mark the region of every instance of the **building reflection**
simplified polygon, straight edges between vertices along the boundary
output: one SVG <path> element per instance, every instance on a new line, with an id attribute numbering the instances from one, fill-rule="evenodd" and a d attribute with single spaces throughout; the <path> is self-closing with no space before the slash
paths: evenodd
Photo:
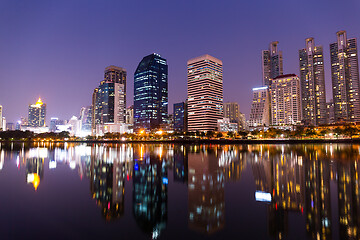
<path id="1" fill-rule="evenodd" d="M 225 222 L 225 200 L 224 191 L 225 179 L 223 171 L 219 166 L 218 149 L 215 147 L 198 147 L 196 146 L 191 148 L 188 157 L 188 165 L 189 169 L 188 176 L 188 220 L 189 228 L 196 231 L 207 234 L 212 234 L 224 228 Z"/>
<path id="2" fill-rule="evenodd" d="M 134 148 L 133 186 L 133 214 L 136 221 L 141 230 L 154 239 L 158 238 L 163 230 L 166 228 L 167 220 L 167 186 L 168 182 L 166 157 L 164 155 L 164 151 L 166 151 L 162 145 L 139 145 Z"/>
<path id="3" fill-rule="evenodd" d="M 331 227 L 332 223 L 331 212 L 330 181 L 331 171 L 329 161 L 323 158 L 319 158 L 319 153 L 314 149 L 310 147 L 306 147 L 303 159 L 305 166 L 306 203 L 306 228 L 308 235 L 312 237 L 312 239 L 331 239 Z"/>
<path id="4" fill-rule="evenodd" d="M 342 161 L 338 161 L 337 165 L 338 173 L 338 201 L 339 221 L 339 225 L 340 239 L 360 239 L 360 228 L 360 214 L 359 177 L 359 161 L 354 161 L 348 162 Z"/>
<path id="5" fill-rule="evenodd" d="M 188 179 L 188 156 L 189 146 L 184 145 L 186 146 L 181 145 L 183 146 L 175 146 L 174 149 L 174 163 L 173 170 L 174 182 L 187 183 Z"/>
<path id="6" fill-rule="evenodd" d="M 268 212 L 269 234 L 276 239 L 282 239 L 287 235 L 288 227 L 288 212 L 302 213 L 304 208 L 304 169 L 302 159 L 291 151 L 285 147 L 279 148 L 275 146 L 269 147 L 258 146 L 251 149 L 252 155 L 251 162 L 256 188 L 255 197 L 257 201 L 264 201 L 269 203 L 268 208 Z"/>
<path id="7" fill-rule="evenodd" d="M 93 198 L 96 199 L 97 204 L 101 207 L 103 217 L 108 221 L 116 219 L 124 215 L 125 189 L 125 179 L 129 176 L 126 174 L 128 165 L 123 154 L 125 154 L 124 149 L 104 148 L 99 149 L 95 147 L 92 150 L 90 168 L 90 190 Z M 88 167 L 84 168 L 88 170 Z"/>
<path id="8" fill-rule="evenodd" d="M 44 174 L 44 159 L 40 158 L 32 157 L 34 158 L 28 158 L 26 161 L 26 182 L 29 183 L 33 184 L 34 189 L 37 190 L 38 186 L 39 186 L 40 182 L 43 178 Z"/>

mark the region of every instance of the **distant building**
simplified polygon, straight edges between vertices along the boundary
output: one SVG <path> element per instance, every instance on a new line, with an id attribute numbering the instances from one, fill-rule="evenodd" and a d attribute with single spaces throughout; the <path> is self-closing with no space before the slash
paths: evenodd
<path id="1" fill-rule="evenodd" d="M 283 75 L 283 60 L 282 51 L 278 51 L 278 46 L 277 46 L 279 42 L 275 41 L 271 42 L 268 50 L 263 50 L 262 53 L 262 58 L 263 86 L 269 86 L 269 81 L 274 78 L 280 75 Z"/>
<path id="2" fill-rule="evenodd" d="M 360 107 L 359 84 L 359 72 L 357 46 L 357 39 L 355 38 L 348 39 L 345 31 L 339 31 L 337 34 L 337 42 L 330 44 L 331 66 L 332 85 L 333 89 L 333 95 L 335 118 L 335 122 L 339 122 L 343 121 L 350 122 L 360 122 Z"/>
<path id="3" fill-rule="evenodd" d="M 324 65 L 323 49 L 322 46 L 315 46 L 314 39 L 312 38 L 306 38 L 306 48 L 299 50 L 300 74 L 301 87 L 302 109 L 302 113 L 303 123 L 306 125 L 311 125 L 315 126 L 327 123 L 326 122 L 326 101 L 325 88 Z"/>
<path id="4" fill-rule="evenodd" d="M 155 129 L 160 127 L 160 125 L 165 123 L 168 116 L 168 67 L 166 59 L 161 57 L 159 54 L 154 53 L 147 56 L 145 56 L 139 64 L 134 74 L 134 126 L 136 130 L 144 129 L 149 130 Z"/>
<path id="5" fill-rule="evenodd" d="M 175 103 L 173 107 L 174 115 L 173 113 L 174 131 L 178 131 L 182 132 L 187 131 L 187 105 L 185 102 L 181 102 L 179 103 Z"/>
<path id="6" fill-rule="evenodd" d="M 91 132 L 92 118 L 92 107 L 90 106 L 86 107 L 82 107 L 80 111 L 80 115 L 79 119 L 81 122 L 81 131 L 87 132 Z"/>
<path id="7" fill-rule="evenodd" d="M 126 113 L 126 124 L 130 124 L 133 125 L 134 123 L 134 106 L 132 105 L 128 107 L 127 106 Z"/>
<path id="8" fill-rule="evenodd" d="M 11 131 L 15 130 L 15 124 L 10 122 L 8 123 L 6 123 L 6 129 L 7 131 Z"/>
<path id="9" fill-rule="evenodd" d="M 37 102 L 34 104 L 30 104 L 28 110 L 28 126 L 33 127 L 45 127 L 46 123 L 46 104 L 43 103 L 40 97 Z"/>
<path id="10" fill-rule="evenodd" d="M 269 126 L 270 122 L 270 100 L 269 89 L 266 85 L 265 87 L 261 87 L 255 88 L 252 89 L 253 93 L 253 97 L 251 107 L 250 117 L 249 122 L 249 126 L 251 127 L 264 126 Z"/>
<path id="11" fill-rule="evenodd" d="M 188 131 L 214 131 L 217 127 L 217 120 L 223 118 L 223 76 L 222 61 L 207 54 L 202 56 L 191 59 L 187 62 L 188 76 Z"/>
<path id="12" fill-rule="evenodd" d="M 0 131 L 5 130 L 3 129 L 2 118 L 2 105 L 0 105 Z"/>
<path id="13" fill-rule="evenodd" d="M 239 104 L 236 102 L 226 102 L 228 103 L 224 103 L 224 117 L 229 119 L 231 123 L 237 123 L 238 125 L 238 130 L 247 128 L 246 127 L 245 121 L 245 115 L 240 112 L 239 109 Z"/>
<path id="14" fill-rule="evenodd" d="M 237 132 L 238 130 L 238 123 L 231 123 L 231 122 L 229 118 L 224 118 L 222 119 L 218 119 L 217 124 L 217 130 L 220 132 Z"/>
<path id="15" fill-rule="evenodd" d="M 294 74 L 288 74 L 279 76 L 271 80 L 270 90 L 271 100 L 271 125 L 293 125 L 300 124 L 302 119 L 301 116 L 301 105 L 300 86 L 300 82 L 299 77 Z"/>
<path id="16" fill-rule="evenodd" d="M 2 121 L 2 126 L 1 126 L 3 130 L 6 130 L 6 118 L 4 117 L 2 117 L 1 123 Z"/>

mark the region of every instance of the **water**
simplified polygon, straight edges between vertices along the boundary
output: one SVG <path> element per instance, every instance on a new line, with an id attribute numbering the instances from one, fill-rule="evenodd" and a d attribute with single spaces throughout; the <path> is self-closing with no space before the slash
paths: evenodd
<path id="1" fill-rule="evenodd" d="M 224 239 L 360 239 L 360 226 L 359 159 L 360 145 L 342 144 L 270 145 L 191 145 L 157 144 L 45 144 L 2 144 L 0 148 L 0 235 L 2 239 Z"/>

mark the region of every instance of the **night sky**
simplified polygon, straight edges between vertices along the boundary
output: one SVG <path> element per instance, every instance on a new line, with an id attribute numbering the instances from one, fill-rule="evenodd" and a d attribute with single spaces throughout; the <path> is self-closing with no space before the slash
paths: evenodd
<path id="1" fill-rule="evenodd" d="M 266 49 L 271 41 L 279 41 L 279 49 L 283 51 L 284 63 L 284 73 L 299 73 L 298 50 L 305 46 L 305 38 L 314 36 L 316 45 L 323 45 L 325 58 L 327 101 L 332 97 L 331 89 L 329 44 L 336 41 L 336 31 L 346 30 L 349 37 L 360 38 L 360 0 L 287 0 L 281 1 L 271 0 L 246 1 L 232 0 L 184 0 L 122 1 L 58 0 L 30 1 L 0 0 L 0 104 L 4 109 L 4 115 L 8 122 L 14 122 L 27 115 L 28 104 L 35 103 L 39 95 L 47 105 L 47 123 L 52 116 L 67 119 L 74 115 L 78 116 L 81 107 L 90 105 L 93 90 L 103 78 L 104 67 L 115 64 L 128 70 L 128 105 L 133 104 L 133 74 L 138 64 L 144 56 L 156 52 L 168 60 L 169 70 L 169 113 L 172 113 L 172 104 L 186 99 L 187 76 L 186 63 L 188 59 L 207 53 L 223 61 L 224 101 L 237 101 L 240 105 L 240 110 L 249 116 L 251 100 L 251 88 L 261 86 L 261 50 Z"/>

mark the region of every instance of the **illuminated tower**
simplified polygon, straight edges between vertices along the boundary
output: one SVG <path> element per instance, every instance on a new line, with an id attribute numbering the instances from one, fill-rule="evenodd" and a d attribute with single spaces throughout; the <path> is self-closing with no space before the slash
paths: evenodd
<path id="1" fill-rule="evenodd" d="M 307 125 L 311 125 L 315 126 L 321 124 L 326 124 L 326 102 L 325 89 L 324 66 L 323 51 L 322 46 L 315 46 L 314 39 L 312 38 L 306 38 L 306 48 L 299 50 L 300 74 L 300 78 L 301 90 L 303 122 Z"/>
<path id="2" fill-rule="evenodd" d="M 355 38 L 347 39 L 346 31 L 339 31 L 337 34 L 337 42 L 330 44 L 331 64 L 331 71 L 333 91 L 333 95 L 335 118 L 335 122 L 343 121 L 352 122 L 360 121 L 360 107 L 359 84 L 359 72 L 357 50 L 357 39 Z"/>
<path id="3" fill-rule="evenodd" d="M 28 122 L 29 126 L 34 127 L 45 127 L 46 121 L 45 123 L 46 113 L 46 104 L 43 103 L 40 97 L 37 102 L 34 104 L 30 104 L 28 110 Z"/>
<path id="4" fill-rule="evenodd" d="M 278 51 L 278 47 L 277 46 L 279 42 L 275 41 L 270 43 L 269 50 L 263 50 L 262 53 L 262 63 L 263 81 L 263 85 L 265 86 L 269 86 L 269 80 L 274 78 L 280 75 L 283 75 L 283 62 L 282 51 Z"/>
<path id="5" fill-rule="evenodd" d="M 139 130 L 142 128 L 150 130 L 161 127 L 159 126 L 167 121 L 168 113 L 168 67 L 166 59 L 161 57 L 159 54 L 153 53 L 143 58 L 139 64 L 134 74 L 134 119 L 135 129 Z"/>
<path id="6" fill-rule="evenodd" d="M 188 74 L 188 131 L 213 131 L 217 129 L 217 120 L 223 118 L 223 80 L 222 61 L 209 55 L 205 55 L 191 59 L 187 62 Z"/>

